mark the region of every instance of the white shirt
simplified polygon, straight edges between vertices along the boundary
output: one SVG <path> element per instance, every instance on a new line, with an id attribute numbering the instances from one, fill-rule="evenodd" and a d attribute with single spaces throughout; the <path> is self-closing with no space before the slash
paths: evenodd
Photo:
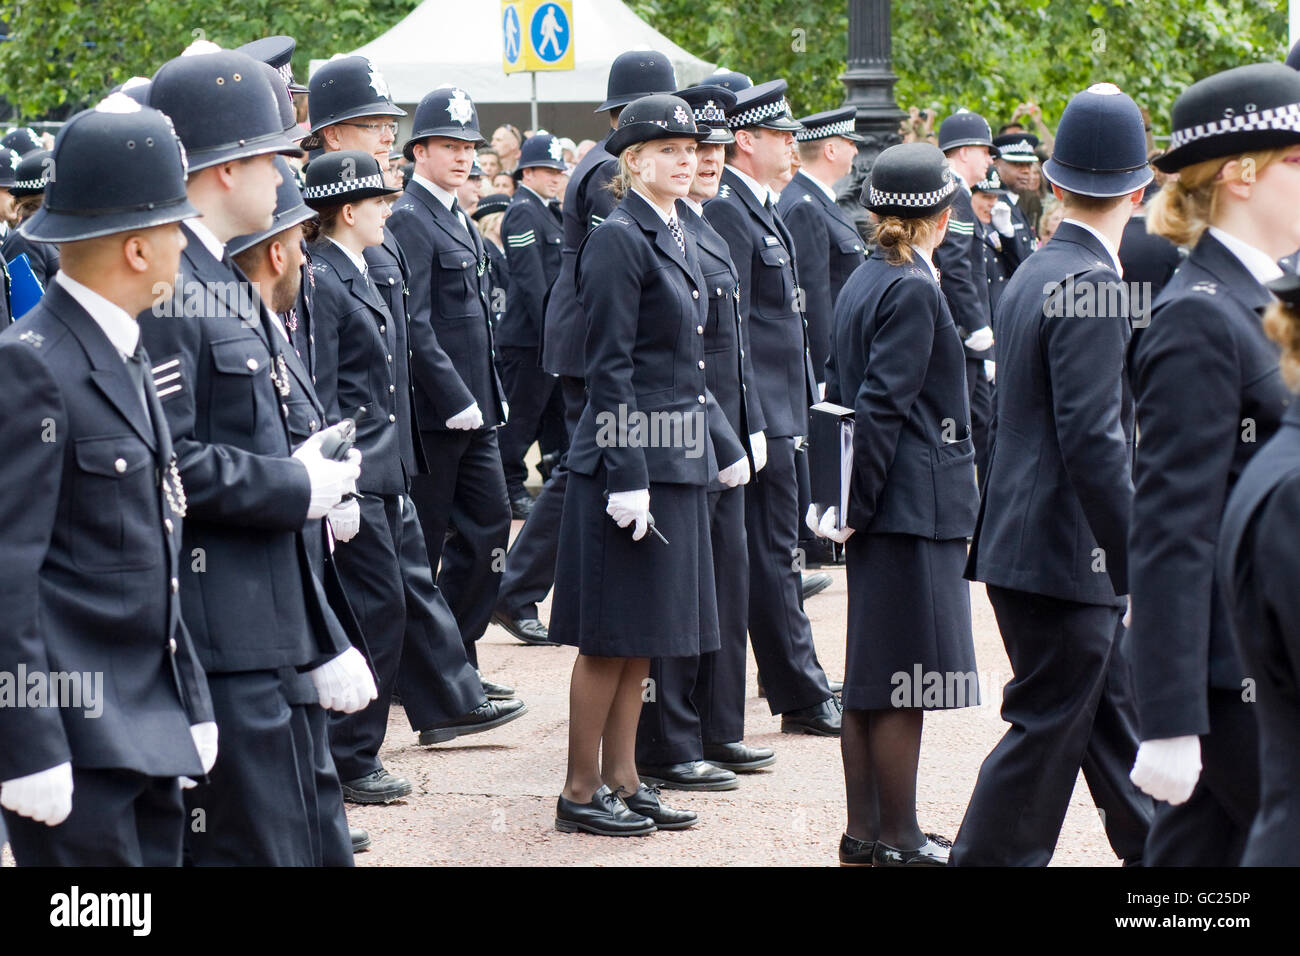
<path id="1" fill-rule="evenodd" d="M 724 168 L 730 169 L 753 193 L 760 203 L 765 203 L 770 197 L 775 205 L 776 199 L 775 195 L 769 187 L 760 183 L 744 172 L 733 166 L 728 165 Z"/>
<path id="2" fill-rule="evenodd" d="M 822 181 L 806 169 L 802 169 L 803 174 L 817 186 L 827 197 L 832 203 L 836 203 L 836 196 L 833 188 Z"/>
<path id="3" fill-rule="evenodd" d="M 451 211 L 453 203 L 456 199 L 455 193 L 447 191 L 432 181 L 417 173 L 412 173 L 411 181 L 417 183 L 437 199 L 447 210 Z M 468 232 L 470 228 L 463 212 L 458 207 L 457 212 L 459 220 L 463 228 Z"/>
<path id="4" fill-rule="evenodd" d="M 1123 268 L 1120 262 L 1117 249 L 1108 238 L 1095 228 L 1072 218 L 1062 218 L 1062 224 L 1069 223 L 1090 233 L 1101 243 L 1111 258 L 1114 270 L 1122 279 L 1123 273 Z"/>
<path id="5" fill-rule="evenodd" d="M 292 344 L 287 331 L 283 325 L 278 315 L 270 310 L 268 306 L 263 301 L 262 306 L 264 313 L 269 319 L 271 323 L 280 333 L 287 343 Z"/>
<path id="6" fill-rule="evenodd" d="M 930 254 L 918 248 L 913 247 L 913 252 L 925 263 L 936 283 L 940 282 L 938 271 L 934 265 Z"/>
<path id="7" fill-rule="evenodd" d="M 1268 254 L 1215 226 L 1209 226 L 1208 231 L 1234 255 L 1256 280 L 1263 284 L 1284 276 L 1284 271 Z"/>
<path id="8" fill-rule="evenodd" d="M 219 261 L 223 258 L 225 251 L 225 244 L 198 218 L 185 219 L 185 225 L 189 227 L 211 255 Z"/>
<path id="9" fill-rule="evenodd" d="M 668 212 L 666 212 L 639 190 L 634 187 L 631 191 L 637 195 L 650 206 L 665 224 L 670 224 L 671 220 L 676 218 L 675 213 L 675 209 Z"/>
<path id="10" fill-rule="evenodd" d="M 134 355 L 138 346 L 140 330 L 136 318 L 98 293 L 70 277 L 66 272 L 59 271 L 54 278 L 90 315 L 122 357 L 124 361 Z"/>
<path id="11" fill-rule="evenodd" d="M 680 200 L 687 205 L 686 206 L 698 216 L 702 218 L 703 216 L 703 208 L 702 204 L 696 202 L 688 197 L 684 197 Z"/>
<path id="12" fill-rule="evenodd" d="M 328 240 L 341 250 L 363 276 L 367 275 L 367 265 L 363 257 L 357 255 L 352 251 L 331 237 Z"/>

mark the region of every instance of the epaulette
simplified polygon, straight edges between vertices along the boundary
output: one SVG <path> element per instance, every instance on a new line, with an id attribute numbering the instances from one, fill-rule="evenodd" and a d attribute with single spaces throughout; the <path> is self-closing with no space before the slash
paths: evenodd
<path id="1" fill-rule="evenodd" d="M 1217 294 L 1217 283 L 1209 281 L 1200 281 L 1191 286 L 1190 291 L 1203 293 L 1209 295 L 1213 295 Z"/>

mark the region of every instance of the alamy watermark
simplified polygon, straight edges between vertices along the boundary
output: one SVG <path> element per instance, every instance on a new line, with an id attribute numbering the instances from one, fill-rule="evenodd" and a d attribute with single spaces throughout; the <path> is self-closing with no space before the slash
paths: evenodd
<path id="1" fill-rule="evenodd" d="M 701 458 L 705 451 L 704 442 L 707 437 L 707 417 L 703 411 L 684 412 L 679 410 L 645 412 L 619 404 L 616 411 L 604 410 L 596 414 L 597 433 L 596 440 L 597 446 L 603 448 L 621 447 L 638 448 L 681 448 L 685 450 L 685 457 L 691 459 Z"/>
<path id="2" fill-rule="evenodd" d="M 103 672 L 53 671 L 28 670 L 26 664 L 19 662 L 16 672 L 0 671 L 0 708 L 54 708 L 84 711 L 84 717 L 99 718 L 103 712 Z"/>

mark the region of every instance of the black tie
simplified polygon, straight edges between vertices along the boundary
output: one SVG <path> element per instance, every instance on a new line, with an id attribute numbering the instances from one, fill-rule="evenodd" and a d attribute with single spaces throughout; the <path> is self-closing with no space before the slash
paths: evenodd
<path id="1" fill-rule="evenodd" d="M 461 225 L 465 230 L 468 235 L 469 227 L 466 219 L 456 199 L 452 200 L 451 211 Z"/>
<path id="2" fill-rule="evenodd" d="M 136 351 L 132 356 L 125 358 L 125 367 L 132 380 L 143 409 L 146 421 L 152 426 L 152 418 L 149 411 L 149 406 L 146 389 L 146 375 L 150 373 L 150 369 L 142 351 L 138 346 Z"/>
<path id="3" fill-rule="evenodd" d="M 559 202 L 557 199 L 553 199 L 547 202 L 547 208 L 556 220 L 557 222 L 562 223 L 563 221 L 563 213 Z"/>

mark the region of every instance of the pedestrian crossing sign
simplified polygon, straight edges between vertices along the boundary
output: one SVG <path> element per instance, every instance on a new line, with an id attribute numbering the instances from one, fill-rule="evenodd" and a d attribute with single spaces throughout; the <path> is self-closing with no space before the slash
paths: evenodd
<path id="1" fill-rule="evenodd" d="M 557 71 L 574 69 L 574 21 L 571 0 L 502 0 L 503 68 L 506 73 L 525 71 Z"/>

